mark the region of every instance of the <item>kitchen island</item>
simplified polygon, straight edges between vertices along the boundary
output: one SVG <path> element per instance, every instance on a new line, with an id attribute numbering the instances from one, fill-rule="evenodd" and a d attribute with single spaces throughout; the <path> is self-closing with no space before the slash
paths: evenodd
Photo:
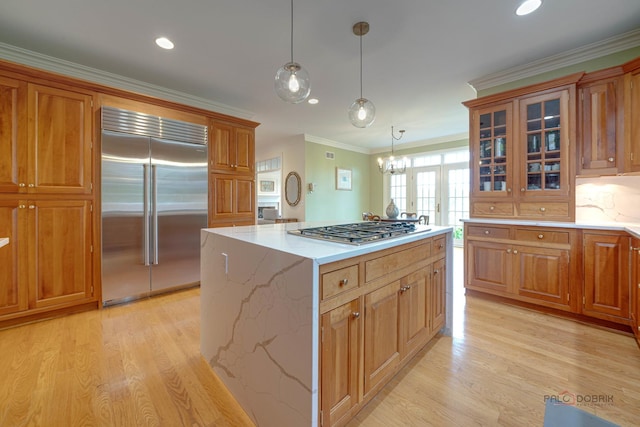
<path id="1" fill-rule="evenodd" d="M 421 226 L 426 231 L 361 245 L 320 241 L 288 234 L 287 230 L 323 225 L 318 223 L 287 223 L 255 226 L 208 229 L 202 230 L 201 267 L 201 354 L 257 426 L 309 426 L 342 424 L 364 406 L 405 363 L 437 332 L 448 334 L 451 328 L 452 284 L 452 257 L 452 227 Z M 442 293 L 432 292 L 431 283 L 441 283 Z M 343 381 L 331 381 L 343 374 L 346 368 L 350 373 Z M 340 314 L 346 310 L 347 317 L 340 324 Z M 340 347 L 346 340 L 348 348 Z M 341 329 L 338 324 L 348 325 Z"/>

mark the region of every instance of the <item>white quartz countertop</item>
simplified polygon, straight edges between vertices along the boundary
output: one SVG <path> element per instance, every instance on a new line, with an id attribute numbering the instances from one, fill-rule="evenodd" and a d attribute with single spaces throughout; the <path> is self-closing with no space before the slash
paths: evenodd
<path id="1" fill-rule="evenodd" d="M 600 230 L 604 230 L 625 231 L 638 238 L 640 238 L 640 224 L 627 223 L 609 222 L 594 223 L 586 222 L 565 222 L 543 221 L 520 220 L 498 219 L 493 219 L 474 218 L 470 219 L 461 219 L 462 222 L 504 225 L 536 226 L 545 227 L 572 228 Z"/>
<path id="2" fill-rule="evenodd" d="M 1 238 L 0 239 L 0 247 L 2 247 L 9 244 L 9 238 L 5 237 Z"/>
<path id="3" fill-rule="evenodd" d="M 308 258 L 313 259 L 319 264 L 324 264 L 420 240 L 429 237 L 454 231 L 452 227 L 446 227 L 426 225 L 415 226 L 423 231 L 399 237 L 372 243 L 357 245 L 317 240 L 287 233 L 287 230 L 348 223 L 347 221 L 333 222 L 305 222 L 270 224 L 234 227 L 210 228 L 205 231 L 285 252 Z"/>

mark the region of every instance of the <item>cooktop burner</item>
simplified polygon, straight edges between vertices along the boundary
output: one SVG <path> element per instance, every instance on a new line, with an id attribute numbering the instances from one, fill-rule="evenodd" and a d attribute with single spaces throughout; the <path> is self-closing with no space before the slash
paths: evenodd
<path id="1" fill-rule="evenodd" d="M 400 222 L 373 222 L 365 222 L 337 225 L 308 228 L 293 230 L 289 230 L 288 233 L 305 237 L 328 241 L 332 241 L 357 245 L 388 239 L 418 232 L 430 231 L 430 228 L 416 227 L 414 223 Z"/>

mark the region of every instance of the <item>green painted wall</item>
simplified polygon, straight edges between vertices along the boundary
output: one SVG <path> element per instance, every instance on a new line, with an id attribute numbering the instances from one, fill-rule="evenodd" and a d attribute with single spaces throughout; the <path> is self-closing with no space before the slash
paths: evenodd
<path id="1" fill-rule="evenodd" d="M 306 141 L 305 149 L 305 181 L 302 186 L 305 194 L 305 221 L 339 220 L 344 221 L 358 221 L 362 219 L 362 212 L 369 211 L 370 166 L 369 161 L 370 155 Z M 336 166 L 352 170 L 352 191 L 336 190 L 335 182 Z M 325 159 L 325 152 L 334 152 L 335 156 L 333 160 Z M 307 187 L 310 182 L 316 185 L 313 193 L 309 193 Z"/>
<path id="2" fill-rule="evenodd" d="M 481 97 L 501 92 L 518 88 L 532 84 L 543 82 L 578 72 L 590 72 L 599 70 L 623 64 L 640 56 L 640 46 L 634 48 L 608 55 L 581 63 L 544 73 L 524 79 L 519 80 L 487 89 L 478 92 L 478 97 Z"/>

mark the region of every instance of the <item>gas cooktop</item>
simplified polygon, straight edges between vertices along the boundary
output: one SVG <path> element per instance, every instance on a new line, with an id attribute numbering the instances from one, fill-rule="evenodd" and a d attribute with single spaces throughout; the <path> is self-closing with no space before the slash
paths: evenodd
<path id="1" fill-rule="evenodd" d="M 415 224 L 406 222 L 380 222 L 372 221 L 346 224 L 289 230 L 288 233 L 304 237 L 328 241 L 357 245 L 376 242 L 382 240 L 389 239 L 419 232 L 429 231 L 431 228 L 417 227 Z"/>

